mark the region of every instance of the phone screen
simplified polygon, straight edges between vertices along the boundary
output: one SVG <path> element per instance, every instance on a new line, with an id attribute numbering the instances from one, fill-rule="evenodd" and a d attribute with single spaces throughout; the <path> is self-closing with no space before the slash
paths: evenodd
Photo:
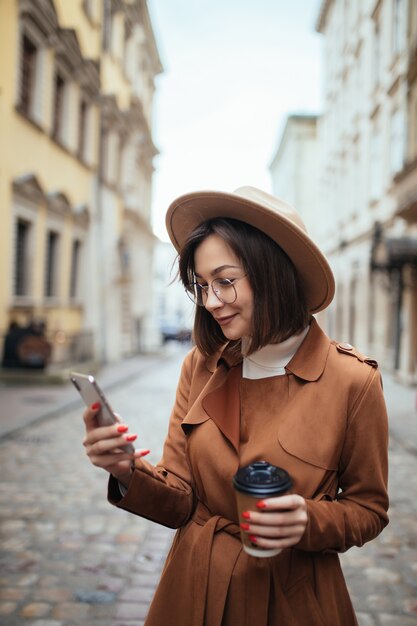
<path id="1" fill-rule="evenodd" d="M 105 395 L 92 375 L 87 375 L 74 372 L 70 374 L 70 378 L 73 384 L 83 399 L 87 407 L 99 401 L 101 408 L 97 415 L 97 421 L 99 426 L 106 426 L 114 424 L 119 421 L 111 407 Z M 133 445 L 129 443 L 122 447 L 127 451 L 131 453 L 134 451 Z"/>

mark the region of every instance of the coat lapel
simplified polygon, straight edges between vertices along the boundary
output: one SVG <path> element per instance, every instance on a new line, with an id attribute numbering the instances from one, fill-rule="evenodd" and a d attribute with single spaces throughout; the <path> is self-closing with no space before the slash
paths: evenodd
<path id="1" fill-rule="evenodd" d="M 241 364 L 228 370 L 226 378 L 221 385 L 214 390 L 208 393 L 202 400 L 202 406 L 206 412 L 216 424 L 223 434 L 230 442 L 238 453 L 239 449 L 240 433 L 240 401 L 239 384 L 241 377 Z"/>
<path id="2" fill-rule="evenodd" d="M 190 431 L 190 426 L 200 424 L 211 418 L 221 432 L 238 452 L 239 448 L 240 428 L 240 404 L 239 383 L 241 376 L 241 364 L 229 368 L 225 362 L 221 360 L 212 376 L 187 414 L 182 423 L 182 428 L 187 435 Z"/>
<path id="3" fill-rule="evenodd" d="M 205 360 L 207 369 L 213 373 L 199 395 L 182 422 L 182 428 L 187 435 L 192 427 L 211 419 L 234 448 L 237 453 L 239 452 L 240 433 L 240 385 L 242 365 L 228 356 L 226 348 Z M 292 373 L 297 377 L 306 381 L 313 381 L 318 380 L 324 371 L 331 342 L 318 326 L 316 320 L 312 318 L 310 330 L 301 346 L 286 368 L 287 373 Z"/>

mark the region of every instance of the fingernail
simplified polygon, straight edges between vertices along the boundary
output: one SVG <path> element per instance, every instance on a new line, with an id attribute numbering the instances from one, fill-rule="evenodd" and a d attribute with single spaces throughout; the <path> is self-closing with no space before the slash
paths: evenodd
<path id="1" fill-rule="evenodd" d="M 250 525 L 247 523 L 242 523 L 244 522 L 240 523 L 240 528 L 247 531 L 248 529 L 249 531 Z"/>
<path id="2" fill-rule="evenodd" d="M 256 503 L 257 508 L 258 508 L 262 509 L 266 507 L 266 505 L 264 501 L 260 501 Z"/>
<path id="3" fill-rule="evenodd" d="M 141 451 L 141 455 L 140 455 L 141 457 L 146 455 L 150 453 L 150 451 L 148 448 L 147 450 L 143 450 Z"/>
<path id="4" fill-rule="evenodd" d="M 251 542 L 255 544 L 257 543 L 257 538 L 255 536 L 251 535 L 248 536 L 248 537 Z"/>
<path id="5" fill-rule="evenodd" d="M 250 512 L 246 511 L 244 512 L 242 512 L 241 516 L 245 519 L 250 519 Z"/>
<path id="6" fill-rule="evenodd" d="M 128 435 L 125 435 L 126 442 L 127 441 L 132 442 L 136 440 L 137 436 L 137 434 L 132 434 Z"/>
<path id="7" fill-rule="evenodd" d="M 98 402 L 96 402 L 92 404 L 91 407 L 92 410 L 96 410 L 100 408 L 101 408 L 101 404 Z"/>
<path id="8" fill-rule="evenodd" d="M 117 430 L 119 433 L 123 433 L 127 431 L 128 431 L 128 426 L 124 424 L 120 424 L 117 428 Z"/>

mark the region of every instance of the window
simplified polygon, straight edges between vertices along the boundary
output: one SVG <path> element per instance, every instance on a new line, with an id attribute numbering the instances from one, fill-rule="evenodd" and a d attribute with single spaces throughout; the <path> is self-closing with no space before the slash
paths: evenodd
<path id="1" fill-rule="evenodd" d="M 65 87 L 65 81 L 59 73 L 56 73 L 55 78 L 55 85 L 53 109 L 53 118 L 52 135 L 54 139 L 58 140 L 62 140 L 63 126 L 64 105 Z"/>
<path id="2" fill-rule="evenodd" d="M 404 12 L 404 0 L 394 0 L 393 4 L 392 41 L 393 50 L 393 54 L 396 55 L 402 51 L 404 47 L 405 41 L 405 35 Z"/>
<path id="3" fill-rule="evenodd" d="M 19 218 L 16 223 L 15 257 L 14 264 L 15 271 L 14 290 L 14 295 L 19 296 L 24 296 L 29 294 L 29 240 L 31 224 L 27 221 Z"/>
<path id="4" fill-rule="evenodd" d="M 381 55 L 382 51 L 381 40 L 381 35 L 380 22 L 379 15 L 375 17 L 374 25 L 373 48 L 373 68 L 374 82 L 375 86 L 379 85 L 381 77 Z"/>
<path id="5" fill-rule="evenodd" d="M 70 298 L 76 298 L 78 294 L 79 270 L 80 266 L 81 244 L 80 240 L 74 240 L 72 244 L 71 268 L 70 283 Z"/>
<path id="6" fill-rule="evenodd" d="M 353 159 L 352 164 L 352 178 L 353 182 L 352 187 L 352 210 L 354 214 L 358 214 L 360 209 L 362 198 L 362 173 L 363 175 L 361 164 L 361 142 L 360 137 L 356 137 L 353 143 L 352 150 L 352 155 Z"/>
<path id="7" fill-rule="evenodd" d="M 407 132 L 408 138 L 408 143 L 407 160 L 412 161 L 417 157 L 417 81 L 415 81 L 411 88 L 409 96 L 408 111 L 408 123 L 409 127 Z"/>
<path id="8" fill-rule="evenodd" d="M 78 155 L 81 160 L 85 160 L 86 156 L 86 140 L 87 124 L 88 110 L 88 106 L 85 100 L 81 100 L 79 110 L 79 121 L 78 132 L 79 130 L 78 139 Z"/>
<path id="9" fill-rule="evenodd" d="M 111 2 L 111 0 L 104 0 L 103 19 L 103 50 L 110 52 L 111 50 L 112 28 Z"/>
<path id="10" fill-rule="evenodd" d="M 20 108 L 25 115 L 29 116 L 33 115 L 35 92 L 36 69 L 38 49 L 29 38 L 24 33 L 22 43 L 22 47 L 20 87 Z"/>
<path id="11" fill-rule="evenodd" d="M 380 130 L 376 121 L 374 120 L 370 142 L 370 169 L 369 173 L 370 195 L 370 201 L 379 199 L 382 189 L 382 139 Z"/>
<path id="12" fill-rule="evenodd" d="M 52 297 L 57 295 L 56 290 L 57 286 L 58 252 L 59 234 L 54 231 L 48 231 L 47 235 L 46 250 L 46 262 L 45 285 L 45 296 Z"/>
<path id="13" fill-rule="evenodd" d="M 391 173 L 394 174 L 402 169 L 404 160 L 405 136 L 405 122 L 403 113 L 401 109 L 398 109 L 393 112 L 391 119 L 390 155 L 390 159 Z"/>

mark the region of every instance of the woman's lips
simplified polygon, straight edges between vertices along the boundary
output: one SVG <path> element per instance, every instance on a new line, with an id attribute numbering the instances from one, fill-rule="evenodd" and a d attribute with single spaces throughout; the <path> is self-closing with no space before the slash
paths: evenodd
<path id="1" fill-rule="evenodd" d="M 215 318 L 215 321 L 221 326 L 227 325 L 228 323 L 232 321 L 237 314 L 234 314 L 232 315 L 219 318 Z"/>

